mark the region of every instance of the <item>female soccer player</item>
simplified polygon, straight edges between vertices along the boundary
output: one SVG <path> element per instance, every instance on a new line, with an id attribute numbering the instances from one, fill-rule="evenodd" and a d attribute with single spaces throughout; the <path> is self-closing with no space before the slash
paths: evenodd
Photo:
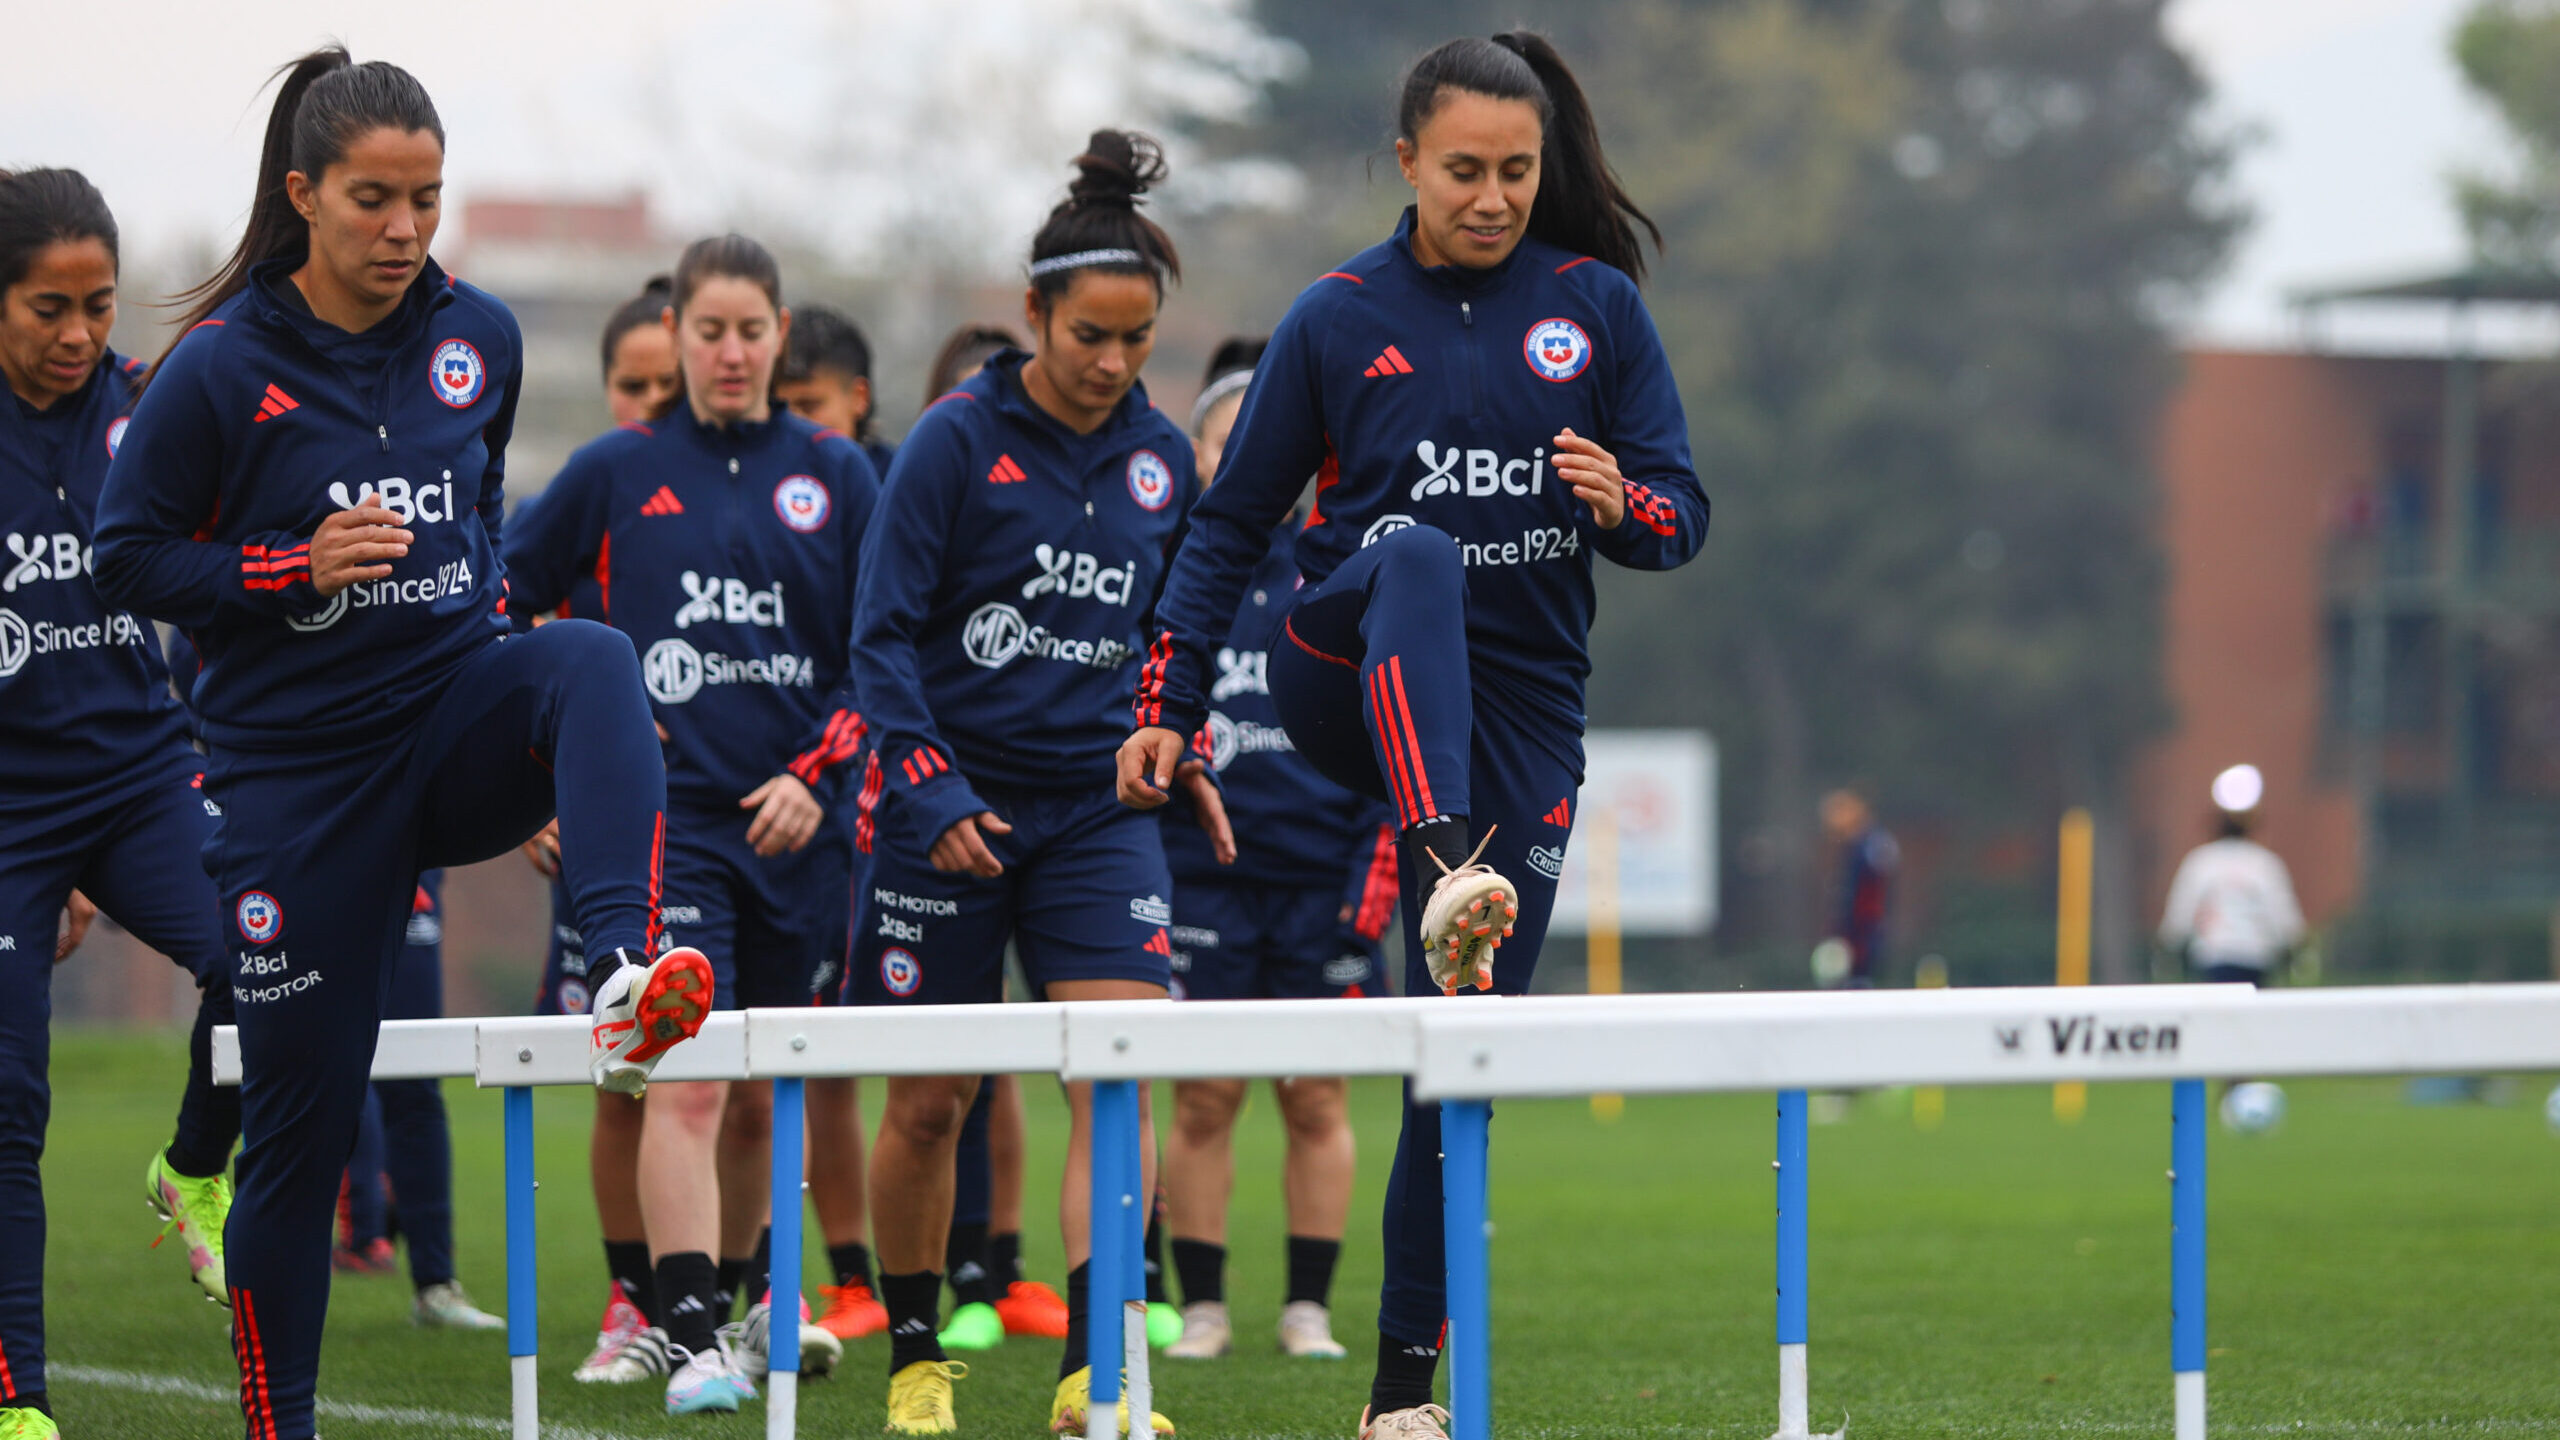
<path id="1" fill-rule="evenodd" d="M 1192 494 L 1188 442 L 1139 387 L 1167 277 L 1179 275 L 1171 241 L 1135 207 L 1165 170 L 1153 140 L 1102 130 L 1074 162 L 1081 174 L 1034 239 L 1025 308 L 1037 352 L 1005 351 L 922 415 L 902 445 L 862 559 L 853 663 L 887 782 L 852 965 L 864 1004 L 999 1002 L 1005 941 L 1015 941 L 1032 991 L 1051 1000 L 1162 998 L 1168 992 L 1168 883 L 1157 827 L 1112 800 L 1113 687 L 1134 682 L 1145 614 Z M 892 1338 L 889 1430 L 929 1434 L 954 1430 L 950 1382 L 966 1371 L 947 1362 L 933 1328 L 953 1195 L 953 1146 L 979 1079 L 892 1078 L 872 1171 L 874 1227 Z M 1069 1265 L 1070 1326 L 1050 1421 L 1057 1430 L 1081 1430 L 1088 1391 L 1082 1302 L 1088 1241 L 1090 1086 L 1074 1086 L 1061 1223 Z M 1213 787 L 1196 762 L 1165 773 L 1194 794 L 1223 854 L 1233 856 Z"/>
<path id="2" fill-rule="evenodd" d="M 694 242 L 680 259 L 666 316 L 684 371 L 684 400 L 658 423 L 626 425 L 581 448 L 547 489 L 516 516 L 504 552 L 519 604 L 545 610 L 587 578 L 600 586 L 599 613 L 643 652 L 647 689 L 666 741 L 669 798 L 661 921 L 678 940 L 701 938 L 728 961 L 717 968 L 716 1006 L 809 1005 L 841 961 L 851 852 L 841 827 L 822 823 L 844 769 L 861 755 L 865 731 L 845 673 L 856 559 L 878 484 L 854 443 L 773 405 L 771 383 L 790 323 L 775 259 L 753 239 L 732 235 Z M 714 1168 L 724 1109 L 735 1099 L 752 1112 L 751 1131 L 770 1146 L 770 1085 L 660 1084 L 647 1098 L 638 1177 L 661 1325 L 683 1362 L 665 1388 L 670 1413 L 736 1409 L 764 1370 L 763 1315 L 752 1311 L 742 1337 L 719 1336 L 721 1278 L 714 1256 L 736 1257 L 739 1283 L 765 1220 L 768 1176 L 769 1151 Z M 829 1332 L 802 1326 L 802 1368 L 828 1368 L 841 1347 Z"/>
<path id="3" fill-rule="evenodd" d="M 1123 799 L 1150 808 L 1208 712 L 1220 644 L 1270 536 L 1312 473 L 1321 473 L 1295 558 L 1305 581 L 1269 646 L 1269 685 L 1292 741 L 1326 776 L 1395 806 L 1407 894 L 1408 992 L 1468 986 L 1524 994 L 1548 918 L 1578 789 L 1594 555 L 1634 568 L 1671 568 L 1696 552 L 1708 518 L 1672 376 L 1638 292 L 1642 216 L 1607 167 L 1587 101 L 1562 59 L 1542 36 L 1453 40 L 1420 58 L 1402 81 L 1397 156 L 1416 197 L 1391 237 L 1324 275 L 1293 304 L 1257 370 L 1215 488 L 1204 498 L 1167 586 L 1119 775 Z M 1379 1365 L 1362 1431 L 1377 1440 L 1438 1436 L 1446 1413 L 1430 1403 L 1445 1310 L 1437 1106 L 1408 1106 L 1388 1193 Z M 1512 939 L 1497 981 L 1492 959 L 1507 934 Z"/>
<path id="4" fill-rule="evenodd" d="M 497 300 L 442 273 L 430 256 L 443 180 L 443 131 L 429 96 L 405 70 L 328 48 L 288 67 L 267 129 L 247 232 L 148 381 L 100 498 L 95 574 L 105 598 L 192 631 L 206 664 L 195 692 L 209 753 L 205 792 L 225 813 L 205 856 L 227 929 L 244 1067 L 244 1149 L 227 1250 L 244 1413 L 256 1440 L 309 1438 L 329 1278 L 330 1217 L 375 1050 L 386 967 L 398 956 L 419 872 L 510 851 L 559 813 L 567 877 L 590 959 L 615 967 L 598 989 L 591 1064 L 600 1085 L 636 1089 L 667 1049 L 696 1031 L 710 1000 L 710 966 L 698 951 L 676 948 L 652 962 L 664 777 L 636 655 L 625 637 L 579 620 L 510 639 L 498 549 L 504 458 L 522 372 L 517 326 Z"/>
<path id="5" fill-rule="evenodd" d="M 1185 817 L 1168 814 L 1163 838 L 1173 881 L 1175 996 L 1185 999 L 1313 998 L 1382 993 L 1380 937 L 1393 912 L 1397 886 L 1394 845 L 1383 807 L 1326 779 L 1293 748 L 1270 698 L 1265 644 L 1296 588 L 1295 513 L 1277 526 L 1217 659 L 1206 734 L 1237 841 L 1237 863 L 1221 867 Z M 1350 1201 L 1357 1150 L 1347 1114 L 1348 1085 L 1341 1077 L 1298 1076 L 1273 1083 L 1286 1135 L 1287 1289 L 1277 1331 L 1283 1352 L 1305 1358 L 1344 1358 L 1330 1331 L 1329 1294 Z M 1228 1204 L 1233 1185 L 1232 1134 L 1248 1087 L 1239 1080 L 1186 1080 L 1174 1085 L 1176 1112 L 1165 1152 L 1165 1196 L 1174 1270 L 1182 1285 L 1182 1331 L 1166 1353 L 1176 1359 L 1215 1359 L 1232 1349 L 1232 1327 L 1224 1289 Z M 1203 485 L 1214 486 L 1225 442 L 1265 342 L 1233 338 L 1215 354 L 1191 424 Z"/>
<path id="6" fill-rule="evenodd" d="M 812 423 L 843 432 L 855 440 L 878 473 L 885 475 L 895 448 L 878 437 L 874 426 L 875 392 L 871 374 L 872 354 L 868 339 L 854 322 L 829 306 L 813 305 L 798 308 L 791 338 L 776 375 L 775 398 Z"/>
<path id="7" fill-rule="evenodd" d="M 49 1001 L 51 972 L 86 928 L 89 906 L 70 907 L 76 892 L 195 976 L 203 990 L 176 1139 L 149 1162 L 145 1189 L 184 1243 L 193 1280 L 212 1298 L 224 1299 L 222 1228 L 230 1194 L 224 1175 L 240 1125 L 236 1096 L 210 1084 L 210 1030 L 231 1021 L 231 991 L 211 888 L 198 857 L 211 822 L 199 783 L 201 768 L 147 622 L 109 605 L 88 576 L 100 481 L 124 435 L 137 365 L 107 347 L 118 309 L 119 230 L 101 194 L 76 170 L 0 172 L 0 412 L 0 630 L 0 1062 L 0 1440 L 35 1440 L 58 1433 L 48 1411 L 43 1299 L 46 1218 L 39 1169 L 49 1114 Z M 57 943 L 57 925 L 70 909 L 71 926 Z"/>

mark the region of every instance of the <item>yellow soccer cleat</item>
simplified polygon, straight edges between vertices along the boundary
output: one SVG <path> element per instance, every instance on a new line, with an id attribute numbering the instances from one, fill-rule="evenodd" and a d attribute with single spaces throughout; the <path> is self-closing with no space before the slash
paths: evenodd
<path id="1" fill-rule="evenodd" d="M 1050 1429 L 1055 1434 L 1081 1436 L 1086 1432 L 1089 1403 L 1090 1366 L 1081 1368 L 1059 1381 L 1053 1402 Z M 1156 1436 L 1172 1436 L 1175 1432 L 1173 1423 L 1160 1413 L 1150 1412 L 1151 1425 Z M 1125 1384 L 1118 1407 L 1118 1433 L 1123 1436 L 1131 1434 Z"/>
<path id="2" fill-rule="evenodd" d="M 151 1242 L 155 1248 L 174 1231 L 187 1251 L 191 1279 L 211 1301 L 229 1306 L 223 1251 L 224 1231 L 232 1200 L 230 1181 L 224 1174 L 200 1178 L 184 1177 L 168 1166 L 165 1151 L 155 1153 L 146 1169 L 146 1191 L 149 1204 L 165 1221 L 160 1237 Z"/>
<path id="3" fill-rule="evenodd" d="M 968 1374 L 967 1364 L 945 1361 L 923 1361 L 905 1366 L 892 1376 L 888 1394 L 886 1432 L 896 1434 L 943 1434 L 957 1431 L 952 1384 Z"/>
<path id="4" fill-rule="evenodd" d="M 0 1440 L 56 1440 L 60 1433 L 55 1421 L 47 1415 L 31 1408 L 0 1409 Z"/>

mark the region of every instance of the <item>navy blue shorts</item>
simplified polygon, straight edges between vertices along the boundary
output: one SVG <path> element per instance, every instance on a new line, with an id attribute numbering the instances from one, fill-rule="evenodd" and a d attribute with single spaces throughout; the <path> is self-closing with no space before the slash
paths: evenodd
<path id="1" fill-rule="evenodd" d="M 1172 928 L 1173 998 L 1206 1000 L 1335 998 L 1383 993 L 1383 949 L 1378 941 L 1361 936 L 1342 915 L 1343 895 L 1339 886 L 1301 887 L 1191 880 L 1177 885 Z"/>
<path id="2" fill-rule="evenodd" d="M 1162 850 L 1158 816 L 1126 807 L 1109 791 L 1007 793 L 980 789 L 992 809 L 1014 827 L 1010 834 L 986 837 L 1005 873 L 992 879 L 936 871 L 923 856 L 902 854 L 882 836 L 855 914 L 851 1003 L 868 1005 L 994 1003 L 1004 996 L 1003 958 L 1007 941 L 1013 941 L 1035 997 L 1059 981 L 1126 979 L 1170 988 L 1172 888 Z"/>
<path id="3" fill-rule="evenodd" d="M 714 970 L 716 1008 L 811 1005 L 834 993 L 842 961 L 852 856 L 839 827 L 823 823 L 805 849 L 758 857 L 745 839 L 753 815 L 743 809 L 716 816 L 670 805 L 659 924 L 666 946 L 688 945 L 705 952 Z"/>
<path id="4" fill-rule="evenodd" d="M 2202 983 L 2245 983 L 2261 989 L 2266 985 L 2268 973 L 2266 968 L 2229 963 L 2211 963 L 2194 967 L 2193 980 Z"/>

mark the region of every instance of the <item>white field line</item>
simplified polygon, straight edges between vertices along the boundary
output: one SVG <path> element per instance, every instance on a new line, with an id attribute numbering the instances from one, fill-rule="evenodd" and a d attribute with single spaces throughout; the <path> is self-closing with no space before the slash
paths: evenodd
<path id="1" fill-rule="evenodd" d="M 505 1436 L 513 1433 L 510 1420 L 415 1407 L 383 1406 L 323 1399 L 316 1402 L 316 1414 L 325 1419 L 423 1429 L 443 1434 L 464 1433 Z M 55 1364 L 47 1367 L 50 1378 L 126 1391 L 216 1403 L 236 1409 L 239 1399 L 236 1390 L 186 1378 L 88 1366 Z M 556 1426 L 547 1422 L 542 1427 L 543 1440 L 620 1440 L 602 1432 Z"/>
<path id="2" fill-rule="evenodd" d="M 2365 1436 L 2560 1435 L 2560 1419 L 2542 1421 L 2521 1419 L 2447 1420 L 2431 1422 L 2335 1420 L 2211 1427 L 2210 1434 L 2278 1437 Z M 511 1434 L 509 1420 L 415 1407 L 393 1407 L 321 1399 L 316 1411 L 325 1418 L 434 1430 L 439 1433 Z M 104 1368 L 60 1364 L 47 1366 L 49 1375 L 69 1381 L 138 1393 L 158 1394 L 237 1407 L 235 1390 L 186 1378 Z M 2155 1424 L 2064 1420 L 2020 1422 L 2020 1434 L 2157 1435 L 2165 1427 Z M 1623 1432 L 1615 1427 L 1505 1427 L 1502 1433 L 1516 1440 L 1602 1440 Z M 624 1440 L 601 1432 L 544 1423 L 543 1440 Z M 1290 1432 L 1291 1436 L 1330 1437 L 1335 1431 Z M 1761 1426 L 1734 1431 L 1735 1435 L 1761 1436 Z M 1285 1436 L 1259 1440 L 1291 1440 Z"/>

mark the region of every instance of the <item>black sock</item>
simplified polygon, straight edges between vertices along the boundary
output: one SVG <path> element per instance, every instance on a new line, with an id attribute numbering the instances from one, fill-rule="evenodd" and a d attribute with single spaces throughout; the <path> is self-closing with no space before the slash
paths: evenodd
<path id="1" fill-rule="evenodd" d="M 908 1365 L 947 1359 L 938 1337 L 938 1307 L 942 1276 L 930 1271 L 891 1275 L 884 1271 L 880 1276 L 880 1295 L 889 1315 L 891 1347 L 890 1372 L 893 1376 Z"/>
<path id="2" fill-rule="evenodd" d="M 1012 1285 L 1025 1279 L 1021 1263 L 1021 1234 L 1017 1231 L 992 1234 L 987 1239 L 986 1262 L 991 1284 L 999 1294 L 1008 1293 Z"/>
<path id="3" fill-rule="evenodd" d="M 1060 1380 L 1066 1378 L 1089 1363 L 1089 1262 L 1072 1267 L 1067 1276 L 1066 1295 L 1068 1310 L 1068 1325 L 1059 1373 Z"/>
<path id="4" fill-rule="evenodd" d="M 1286 1303 L 1309 1302 L 1328 1306 L 1330 1288 L 1341 1248 L 1339 1240 L 1290 1235 L 1287 1239 L 1287 1281 Z"/>
<path id="5" fill-rule="evenodd" d="M 1377 1367 L 1368 1410 L 1372 1419 L 1394 1411 L 1416 1408 L 1433 1402 L 1434 1385 L 1440 1349 L 1436 1343 L 1425 1345 L 1400 1341 L 1380 1332 Z"/>
<path id="6" fill-rule="evenodd" d="M 1227 1251 L 1225 1245 L 1204 1241 L 1190 1240 L 1176 1237 L 1171 1243 L 1172 1262 L 1178 1276 L 1184 1305 L 1224 1301 L 1223 1277 Z"/>
<path id="7" fill-rule="evenodd" d="M 10 1409 L 31 1409 L 50 1417 L 51 1413 L 48 1399 L 45 1392 L 39 1391 L 19 1395 L 0 1405 L 0 1412 Z"/>
<path id="8" fill-rule="evenodd" d="M 1453 870 L 1465 862 L 1474 845 L 1466 816 L 1439 816 L 1415 824 L 1402 832 L 1400 844 L 1406 867 L 1413 876 L 1418 889 L 1413 901 L 1418 906 L 1425 900 L 1442 872 L 1433 857 Z"/>
<path id="9" fill-rule="evenodd" d="M 1145 1300 L 1150 1304 L 1166 1303 L 1163 1220 L 1162 1209 L 1160 1204 L 1151 1214 L 1144 1236 L 1144 1264 Z"/>
<path id="10" fill-rule="evenodd" d="M 607 1241 L 604 1248 L 609 1276 L 621 1286 L 624 1296 L 641 1314 L 645 1322 L 653 1327 L 660 1322 L 647 1244 L 643 1241 Z"/>
<path id="11" fill-rule="evenodd" d="M 736 1302 L 739 1291 L 754 1262 L 750 1257 L 723 1257 L 717 1263 L 714 1299 L 717 1311 L 717 1323 L 727 1323 L 736 1318 Z"/>
<path id="12" fill-rule="evenodd" d="M 872 1287 L 871 1266 L 871 1254 L 866 1245 L 855 1243 L 827 1247 L 829 1260 L 839 1286 L 860 1285 L 868 1288 Z"/>
<path id="13" fill-rule="evenodd" d="M 655 1266 L 655 1287 L 662 1313 L 660 1323 L 672 1343 L 692 1353 L 702 1353 L 714 1344 L 717 1325 L 724 1319 L 717 1311 L 718 1272 L 711 1258 L 703 1252 L 681 1252 L 660 1257 Z"/>
<path id="14" fill-rule="evenodd" d="M 967 1224 L 955 1222 L 950 1229 L 946 1247 L 946 1277 L 953 1294 L 955 1305 L 992 1304 L 995 1294 L 985 1262 L 985 1227 L 983 1223 Z"/>

